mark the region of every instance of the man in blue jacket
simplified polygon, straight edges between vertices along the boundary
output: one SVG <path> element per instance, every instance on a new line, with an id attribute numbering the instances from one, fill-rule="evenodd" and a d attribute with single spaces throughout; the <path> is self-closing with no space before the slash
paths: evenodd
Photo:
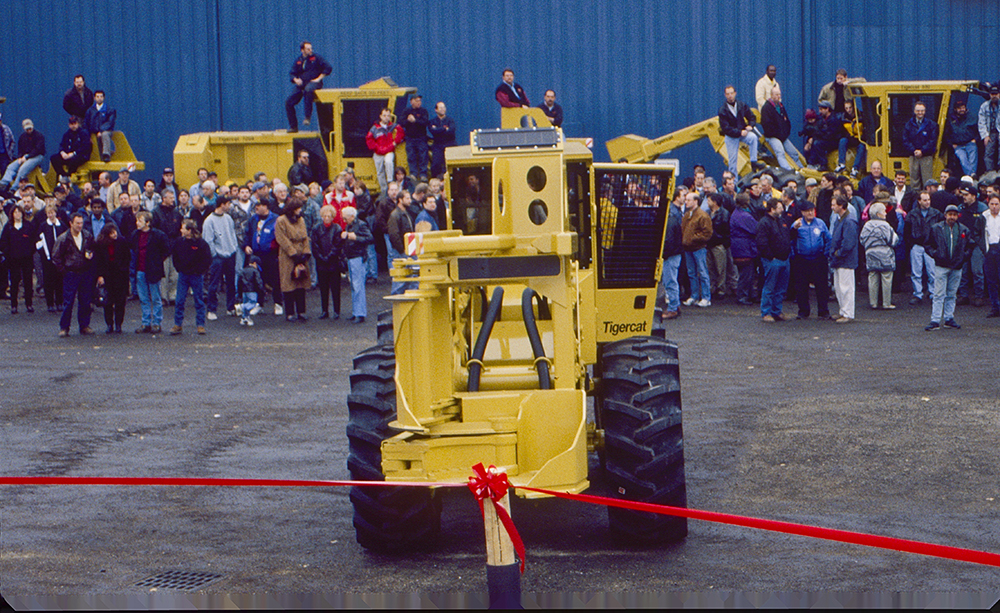
<path id="1" fill-rule="evenodd" d="M 94 94 L 94 105 L 87 109 L 84 121 L 84 126 L 88 132 L 96 136 L 100 155 L 103 162 L 108 163 L 114 150 L 112 138 L 112 134 L 115 129 L 116 117 L 116 110 L 110 107 L 105 101 L 105 91 L 97 90 Z"/>
<path id="2" fill-rule="evenodd" d="M 263 280 L 272 287 L 272 294 L 275 305 L 275 315 L 284 315 L 282 304 L 283 297 L 280 288 L 278 269 L 278 246 L 275 236 L 275 226 L 278 216 L 272 213 L 265 202 L 257 202 L 255 209 L 255 214 L 249 218 L 245 251 L 248 256 L 255 255 L 261 259 Z"/>
<path id="3" fill-rule="evenodd" d="M 911 187 L 918 191 L 924 188 L 924 182 L 933 179 L 933 160 L 936 150 L 939 128 L 936 122 L 932 121 L 926 117 L 926 107 L 924 103 L 918 101 L 914 106 L 914 116 L 908 120 L 904 127 L 902 139 L 904 148 L 910 157 L 910 165 Z"/>
<path id="4" fill-rule="evenodd" d="M 290 73 L 290 80 L 295 84 L 295 89 L 286 101 L 285 106 L 289 127 L 288 132 L 298 132 L 298 127 L 295 105 L 304 98 L 304 125 L 310 125 L 313 107 L 314 91 L 322 87 L 322 80 L 332 72 L 332 67 L 320 56 L 314 53 L 310 42 L 305 41 L 300 44 L 301 55 L 293 63 Z"/>
<path id="5" fill-rule="evenodd" d="M 814 204 L 806 199 L 797 204 L 802 216 L 792 223 L 792 276 L 795 280 L 798 309 L 797 319 L 804 319 L 810 316 L 809 285 L 813 284 L 815 288 L 818 316 L 822 319 L 829 319 L 827 276 L 828 267 L 827 260 L 827 252 L 831 240 L 831 236 L 824 221 L 817 218 Z"/>
<path id="6" fill-rule="evenodd" d="M 50 163 L 60 177 L 70 175 L 89 160 L 92 149 L 92 145 L 89 133 L 80 127 L 80 118 L 76 116 L 69 116 L 69 130 L 65 132 L 60 145 L 59 152 L 50 158 Z"/>

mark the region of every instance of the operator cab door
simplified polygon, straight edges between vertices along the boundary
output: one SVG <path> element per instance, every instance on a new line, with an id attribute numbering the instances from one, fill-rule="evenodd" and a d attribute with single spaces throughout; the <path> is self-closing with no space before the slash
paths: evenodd
<path id="1" fill-rule="evenodd" d="M 593 197 L 594 203 L 592 249 L 596 281 L 596 342 L 606 342 L 638 335 L 650 335 L 657 288 L 662 268 L 662 252 L 669 206 L 674 187 L 676 169 L 669 165 L 647 164 L 593 164 Z"/>

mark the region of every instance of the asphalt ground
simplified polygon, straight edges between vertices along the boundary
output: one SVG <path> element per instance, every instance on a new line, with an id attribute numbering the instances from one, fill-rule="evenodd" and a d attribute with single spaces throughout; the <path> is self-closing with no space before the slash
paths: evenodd
<path id="1" fill-rule="evenodd" d="M 717 302 L 707 309 L 685 308 L 681 318 L 668 323 L 667 336 L 678 343 L 681 362 L 689 507 L 1000 552 L 1000 481 L 997 468 L 1000 427 L 997 375 L 998 320 L 985 319 L 986 308 L 958 307 L 961 330 L 923 331 L 931 307 L 906 307 L 906 296 L 896 295 L 897 311 L 870 311 L 860 289 L 856 322 L 844 325 L 814 320 L 762 323 L 757 308 Z M 57 314 L 0 314 L 2 475 L 346 479 L 348 378 L 353 354 L 375 343 L 375 316 L 388 289 L 385 282 L 369 290 L 369 319 L 363 324 L 317 320 L 318 294 L 309 292 L 310 322 L 294 323 L 261 313 L 254 328 L 241 328 L 233 317 L 209 323 L 207 337 L 193 334 L 191 306 L 184 336 L 137 335 L 138 303 L 129 303 L 125 335 L 57 338 Z M 268 597 L 241 601 L 244 606 L 330 606 L 334 602 L 429 607 L 429 595 L 450 596 L 454 606 L 476 606 L 485 587 L 483 528 L 477 505 L 464 489 L 446 494 L 439 546 L 403 557 L 370 554 L 355 543 L 348 489 L 61 486 L 0 486 L 0 593 L 14 606 L 65 608 L 115 602 L 147 603 L 157 595 L 135 583 L 165 570 L 216 572 L 221 578 L 193 593 L 159 590 L 159 596 Z M 638 549 L 619 546 L 607 533 L 605 508 L 570 501 L 514 499 L 512 514 L 529 553 L 522 585 L 527 604 L 642 604 L 642 597 L 677 594 L 722 598 L 727 594 L 809 594 L 811 599 L 862 593 L 886 598 L 829 602 L 901 606 L 909 594 L 963 594 L 991 605 L 1000 594 L 1000 572 L 993 567 L 696 521 L 685 541 L 665 548 Z M 606 487 L 592 455 L 593 494 Z M 330 600 L 337 595 L 367 595 L 364 601 Z M 95 313 L 94 328 L 103 332 L 103 318 Z M 576 600 L 545 600 L 573 593 Z"/>

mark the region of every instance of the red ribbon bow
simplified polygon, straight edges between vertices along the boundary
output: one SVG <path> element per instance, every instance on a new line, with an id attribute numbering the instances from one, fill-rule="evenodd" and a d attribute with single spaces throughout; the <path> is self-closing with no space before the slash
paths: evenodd
<path id="1" fill-rule="evenodd" d="M 493 464 L 487 469 L 480 463 L 472 467 L 475 475 L 469 477 L 468 487 L 479 504 L 481 510 L 484 514 L 483 502 L 486 498 L 490 499 L 501 522 L 510 537 L 516 552 L 521 560 L 520 571 L 524 573 L 526 553 L 523 543 L 510 516 L 506 510 L 498 501 L 504 497 L 511 486 L 505 473 L 499 472 Z"/>

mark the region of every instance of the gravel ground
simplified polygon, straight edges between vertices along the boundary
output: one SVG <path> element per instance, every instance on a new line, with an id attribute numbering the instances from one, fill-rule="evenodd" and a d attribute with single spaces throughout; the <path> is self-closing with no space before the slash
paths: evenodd
<path id="1" fill-rule="evenodd" d="M 687 309 L 666 331 L 680 346 L 690 507 L 1000 552 L 1000 488 L 996 458 L 1000 429 L 996 358 L 1000 324 L 984 318 L 986 310 L 959 306 L 960 330 L 923 331 L 930 307 L 906 307 L 903 295 L 895 312 L 858 309 L 858 321 L 848 325 L 812 320 L 763 324 L 754 308 L 718 303 L 707 309 Z M 210 323 L 208 336 L 135 335 L 57 338 L 56 314 L 0 314 L 2 475 L 175 476 L 346 479 L 346 402 L 351 356 L 375 342 L 375 313 L 384 307 L 385 283 L 369 291 L 369 318 L 364 325 L 319 320 L 293 324 L 263 313 L 250 330 L 228 317 Z M 138 606 L 303 606 L 482 606 L 485 587 L 483 536 L 478 508 L 466 491 L 451 491 L 444 500 L 443 531 L 438 548 L 401 558 L 370 554 L 355 543 L 347 490 L 338 488 L 0 487 L 0 592 L 15 607 Z M 661 549 L 623 549 L 607 534 L 605 509 L 564 500 L 516 501 L 512 513 L 529 551 L 522 587 L 529 606 L 910 606 L 988 606 L 1000 595 L 1000 575 L 992 567 L 695 521 L 685 542 Z M 222 577 L 193 593 L 137 587 L 136 582 L 166 570 L 210 572 Z M 593 457 L 593 493 L 603 492 L 604 481 Z M 139 305 L 130 302 L 126 329 L 135 328 Z M 315 317 L 319 298 L 313 291 L 307 300 Z"/>

